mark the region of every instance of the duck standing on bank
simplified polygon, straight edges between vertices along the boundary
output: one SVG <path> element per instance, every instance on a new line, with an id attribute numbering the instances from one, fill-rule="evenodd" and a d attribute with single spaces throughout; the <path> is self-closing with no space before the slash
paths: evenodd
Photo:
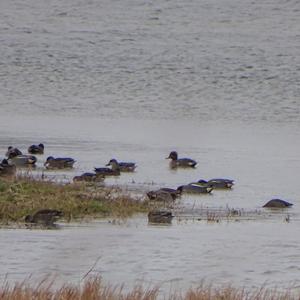
<path id="1" fill-rule="evenodd" d="M 188 158 L 178 158 L 178 153 L 175 151 L 171 151 L 169 155 L 166 159 L 171 159 L 170 166 L 172 168 L 182 167 L 185 168 L 193 168 L 195 167 L 197 163 L 195 160 Z"/>
<path id="2" fill-rule="evenodd" d="M 134 172 L 136 167 L 136 164 L 132 162 L 119 162 L 115 159 L 111 159 L 108 164 L 105 165 L 107 166 L 111 166 L 113 170 L 114 169 L 119 169 L 121 173 L 122 172 Z"/>
<path id="3" fill-rule="evenodd" d="M 49 156 L 44 164 L 44 166 L 48 169 L 60 169 L 69 168 L 73 168 L 75 161 L 74 159 L 69 157 L 63 158 L 55 158 L 51 156 Z"/>
<path id="4" fill-rule="evenodd" d="M 11 176 L 15 175 L 16 171 L 16 166 L 14 165 L 10 165 L 7 159 L 3 159 L 1 163 L 0 164 L 0 176 Z"/>
<path id="5" fill-rule="evenodd" d="M 25 223 L 29 223 L 42 225 L 47 226 L 53 226 L 55 221 L 57 221 L 59 218 L 63 216 L 63 212 L 58 210 L 50 209 L 44 209 L 37 211 L 35 214 L 31 215 L 27 215 L 25 218 Z"/>
<path id="6" fill-rule="evenodd" d="M 33 154 L 44 154 L 44 146 L 41 142 L 39 145 L 33 145 L 29 146 L 28 151 L 28 153 Z"/>

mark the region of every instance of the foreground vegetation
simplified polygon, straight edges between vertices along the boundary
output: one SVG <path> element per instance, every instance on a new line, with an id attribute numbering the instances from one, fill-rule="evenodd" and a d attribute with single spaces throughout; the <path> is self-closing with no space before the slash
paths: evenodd
<path id="1" fill-rule="evenodd" d="M 214 287 L 210 285 L 202 285 L 197 288 L 192 288 L 185 292 L 170 292 L 168 296 L 160 292 L 159 287 L 146 289 L 141 286 L 137 286 L 129 291 L 125 291 L 123 286 L 117 287 L 103 284 L 100 277 L 92 277 L 87 279 L 82 285 L 65 285 L 60 288 L 53 289 L 52 284 L 45 280 L 33 287 L 26 283 L 17 284 L 13 285 L 5 284 L 0 288 L 0 299 L 21 300 L 33 299 L 40 300 L 52 299 L 61 300 L 120 300 L 154 300 L 159 299 L 182 300 L 292 300 L 300 299 L 300 293 L 289 290 L 284 292 L 268 289 L 263 287 L 256 290 L 248 291 L 244 289 L 237 289 L 230 286 L 218 287 Z"/>
<path id="2" fill-rule="evenodd" d="M 78 218 L 87 217 L 103 217 L 107 216 L 118 217 L 126 217 L 138 212 L 145 212 L 148 208 L 148 203 L 123 192 L 115 188 L 110 188 L 80 184 L 59 184 L 47 181 L 28 178 L 19 178 L 12 180 L 6 180 L 0 179 L 0 223 L 19 222 L 24 221 L 24 217 L 41 209 L 56 209 L 64 212 L 64 219 L 67 221 Z"/>

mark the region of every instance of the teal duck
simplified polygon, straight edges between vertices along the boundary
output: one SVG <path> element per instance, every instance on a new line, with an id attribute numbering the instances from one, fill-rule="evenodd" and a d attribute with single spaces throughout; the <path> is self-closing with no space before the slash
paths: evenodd
<path id="1" fill-rule="evenodd" d="M 7 159 L 3 159 L 1 163 L 0 164 L 0 176 L 11 176 L 15 175 L 16 171 L 16 166 L 14 165 L 9 164 L 8 160 Z"/>
<path id="2" fill-rule="evenodd" d="M 222 178 L 215 178 L 207 181 L 202 179 L 201 179 L 197 182 L 191 184 L 196 185 L 200 185 L 204 186 L 206 185 L 211 186 L 215 189 L 231 189 L 234 184 L 234 180 Z"/>
<path id="3" fill-rule="evenodd" d="M 171 168 L 182 167 L 186 167 L 186 168 L 190 167 L 194 168 L 195 167 L 197 163 L 195 160 L 188 158 L 178 158 L 178 155 L 176 151 L 172 151 L 166 159 L 171 159 L 170 166 Z"/>
<path id="4" fill-rule="evenodd" d="M 148 213 L 148 222 L 151 223 L 165 223 L 169 224 L 171 223 L 174 216 L 173 216 L 171 211 L 164 210 L 160 210 L 156 209 L 151 211 Z"/>
<path id="5" fill-rule="evenodd" d="M 19 155 L 22 155 L 22 152 L 17 148 L 10 146 L 9 145 L 7 152 L 6 151 L 6 156 L 9 160 L 10 159 Z"/>
<path id="6" fill-rule="evenodd" d="M 49 226 L 53 225 L 55 221 L 56 221 L 61 217 L 63 216 L 63 212 L 58 210 L 48 209 L 44 209 L 37 211 L 35 214 L 31 215 L 27 215 L 25 218 L 25 223 L 30 223 L 44 225 Z"/>
<path id="7" fill-rule="evenodd" d="M 270 208 L 284 208 L 292 206 L 293 204 L 283 200 L 279 199 L 273 199 L 269 201 L 264 205 L 263 206 L 263 207 Z"/>
<path id="8" fill-rule="evenodd" d="M 73 168 L 75 161 L 74 159 L 69 157 L 61 158 L 55 158 L 51 156 L 49 156 L 44 164 L 44 166 L 48 169 L 60 169 L 69 168 Z"/>
<path id="9" fill-rule="evenodd" d="M 97 175 L 112 176 L 119 176 L 120 174 L 120 166 L 119 168 L 118 164 L 112 163 L 114 164 L 108 164 L 111 165 L 111 168 L 102 167 L 96 168 L 94 168 L 94 170 Z"/>
<path id="10" fill-rule="evenodd" d="M 84 173 L 79 176 L 75 176 L 73 179 L 74 182 L 98 182 L 103 181 L 105 177 L 103 175 L 99 175 L 95 173 L 89 172 L 85 172 L 87 173 Z"/>
<path id="11" fill-rule="evenodd" d="M 111 168 L 116 170 L 119 169 L 121 173 L 122 172 L 134 172 L 135 168 L 136 168 L 136 164 L 132 162 L 119 162 L 115 159 L 111 159 L 107 165 L 105 166 L 111 166 Z"/>
<path id="12" fill-rule="evenodd" d="M 22 166 L 27 167 L 29 166 L 34 167 L 36 162 L 37 162 L 37 158 L 35 156 L 31 155 L 17 155 L 19 156 L 15 156 L 9 159 L 8 160 L 10 164 L 13 164 L 17 166 Z"/>
<path id="13" fill-rule="evenodd" d="M 28 153 L 33 154 L 44 154 L 44 146 L 41 142 L 39 145 L 33 145 L 29 146 L 28 151 Z"/>
<path id="14" fill-rule="evenodd" d="M 204 185 L 186 184 L 188 185 L 183 185 L 178 187 L 177 189 L 182 193 L 183 192 L 189 193 L 202 194 L 211 193 L 213 189 L 213 187 L 208 185 Z"/>
<path id="15" fill-rule="evenodd" d="M 181 195 L 181 191 L 177 189 L 165 188 L 160 188 L 160 189 L 148 192 L 147 195 L 150 200 L 155 200 L 159 201 L 161 200 L 165 201 L 170 200 L 174 200 L 180 196 Z"/>

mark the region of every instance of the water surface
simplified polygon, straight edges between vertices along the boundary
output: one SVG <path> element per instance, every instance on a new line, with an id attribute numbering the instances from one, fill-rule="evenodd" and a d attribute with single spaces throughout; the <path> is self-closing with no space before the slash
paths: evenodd
<path id="1" fill-rule="evenodd" d="M 1 278 L 14 282 L 28 277 L 39 278 L 51 273 L 59 283 L 69 282 L 78 283 L 97 261 L 92 274 L 99 274 L 108 282 L 131 285 L 138 281 L 153 284 L 186 288 L 204 279 L 219 284 L 229 282 L 238 286 L 259 287 L 264 283 L 280 286 L 299 285 L 299 257 L 300 188 L 298 183 L 300 139 L 299 64 L 300 30 L 298 1 L 197 1 L 108 1 L 14 1 L 2 0 L 0 6 L 0 156 L 4 157 L 8 145 L 18 146 L 24 153 L 31 143 L 45 143 L 45 154 L 38 157 L 38 166 L 34 173 L 69 182 L 73 176 L 104 165 L 112 158 L 137 162 L 137 172 L 104 181 L 108 185 L 120 185 L 130 190 L 146 191 L 163 186 L 173 187 L 203 178 L 226 177 L 237 180 L 232 191 L 214 191 L 212 195 L 183 197 L 174 208 L 175 218 L 171 226 L 149 226 L 145 214 L 126 221 L 99 220 L 80 224 L 61 224 L 61 230 L 0 229 Z M 230 208 L 238 209 L 248 217 L 211 223 L 198 217 L 203 209 L 224 210 Z M 65 172 L 44 171 L 43 163 L 48 155 L 74 157 L 76 162 L 73 170 Z M 171 150 L 177 150 L 180 156 L 187 156 L 198 160 L 197 169 L 171 171 L 165 158 Z M 275 212 L 261 208 L 264 203 L 276 197 L 295 203 L 292 208 Z"/>

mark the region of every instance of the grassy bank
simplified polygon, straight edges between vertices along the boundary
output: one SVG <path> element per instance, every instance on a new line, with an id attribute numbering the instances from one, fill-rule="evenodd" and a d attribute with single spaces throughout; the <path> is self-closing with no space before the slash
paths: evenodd
<path id="1" fill-rule="evenodd" d="M 169 292 L 169 295 L 161 295 L 158 287 L 145 289 L 141 286 L 137 286 L 130 291 L 125 292 L 123 286 L 117 287 L 103 284 L 100 277 L 87 279 L 82 285 L 66 285 L 57 289 L 52 289 L 51 283 L 44 281 L 33 287 L 25 283 L 12 285 L 4 284 L 0 289 L 0 299 L 7 300 L 47 299 L 66 300 L 125 300 L 154 300 L 159 299 L 182 300 L 293 300 L 300 299 L 300 292 L 292 292 L 291 288 L 287 292 L 282 292 L 272 289 L 268 289 L 263 287 L 256 290 L 248 291 L 244 289 L 237 289 L 230 286 L 218 287 L 214 287 L 210 285 L 202 285 L 197 288 L 192 288 L 185 292 Z"/>
<path id="2" fill-rule="evenodd" d="M 78 218 L 90 216 L 91 217 L 103 217 L 107 216 L 118 217 L 126 217 L 138 212 L 145 212 L 148 208 L 148 203 L 139 199 L 131 196 L 117 189 L 102 187 L 90 186 L 83 184 L 71 184 L 63 185 L 41 180 L 26 178 L 19 178 L 11 181 L 0 179 L 0 223 L 18 222 L 22 222 L 27 214 L 31 214 L 41 209 L 55 209 L 63 211 L 66 221 Z"/>

